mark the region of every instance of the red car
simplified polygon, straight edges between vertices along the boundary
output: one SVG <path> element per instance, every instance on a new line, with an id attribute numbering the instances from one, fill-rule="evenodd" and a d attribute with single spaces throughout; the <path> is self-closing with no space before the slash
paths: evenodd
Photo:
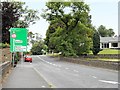
<path id="1" fill-rule="evenodd" d="M 32 57 L 30 56 L 25 56 L 24 61 L 27 62 L 32 62 Z"/>

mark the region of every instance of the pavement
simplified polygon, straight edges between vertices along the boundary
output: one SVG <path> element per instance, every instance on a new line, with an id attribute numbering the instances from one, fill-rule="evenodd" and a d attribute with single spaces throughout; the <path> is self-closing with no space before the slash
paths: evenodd
<path id="1" fill-rule="evenodd" d="M 3 83 L 2 88 L 48 88 L 50 87 L 48 83 L 42 78 L 43 77 L 39 75 L 41 74 L 39 74 L 33 69 L 32 65 L 28 62 L 26 62 L 20 61 L 17 65 L 12 71 L 5 82 Z M 27 65 L 25 64 L 23 63 L 27 63 Z"/>

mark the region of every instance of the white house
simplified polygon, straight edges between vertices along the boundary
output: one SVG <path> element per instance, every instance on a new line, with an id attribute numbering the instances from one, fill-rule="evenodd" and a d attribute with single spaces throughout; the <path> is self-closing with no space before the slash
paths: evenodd
<path id="1" fill-rule="evenodd" d="M 115 49 L 120 49 L 120 37 L 100 37 L 100 48 L 102 49 L 106 48 Z"/>

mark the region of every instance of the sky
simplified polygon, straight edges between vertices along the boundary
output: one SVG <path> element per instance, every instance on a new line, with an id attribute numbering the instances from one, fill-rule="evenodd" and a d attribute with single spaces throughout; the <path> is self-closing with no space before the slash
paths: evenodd
<path id="1" fill-rule="evenodd" d="M 84 0 L 86 4 L 88 4 L 90 8 L 90 15 L 92 15 L 92 23 L 97 29 L 100 25 L 104 25 L 107 29 L 112 28 L 117 36 L 118 34 L 118 1 L 120 0 Z M 46 31 L 48 28 L 49 24 L 46 20 L 41 17 L 40 16 L 40 20 L 39 20 L 35 23 L 37 24 L 31 25 L 30 26 L 28 29 L 34 33 L 38 33 L 42 35 L 42 38 L 45 38 Z M 26 4 L 29 8 L 34 9 L 39 11 L 40 12 L 39 16 L 42 12 L 42 9 L 46 8 L 45 7 L 46 0 L 20 0 L 26 2 Z"/>

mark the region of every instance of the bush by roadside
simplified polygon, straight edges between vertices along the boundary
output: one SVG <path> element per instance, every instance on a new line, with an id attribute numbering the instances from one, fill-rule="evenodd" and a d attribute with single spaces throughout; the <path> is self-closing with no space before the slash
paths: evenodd
<path id="1" fill-rule="evenodd" d="M 5 43 L 0 43 L 0 49 L 3 48 L 9 48 L 11 46 L 7 43 L 3 44 Z"/>

